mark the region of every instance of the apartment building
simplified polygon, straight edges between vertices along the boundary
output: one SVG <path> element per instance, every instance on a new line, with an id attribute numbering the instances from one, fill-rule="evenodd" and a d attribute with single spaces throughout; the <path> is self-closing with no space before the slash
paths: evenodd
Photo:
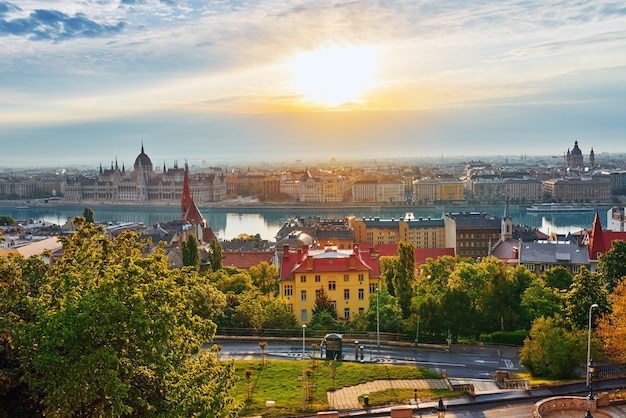
<path id="1" fill-rule="evenodd" d="M 402 219 L 359 218 L 352 218 L 349 223 L 354 231 L 354 238 L 357 243 L 366 243 L 370 245 L 393 244 L 397 244 L 403 242 L 413 243 L 416 248 L 440 248 L 444 247 L 445 239 L 445 228 L 444 221 L 440 218 L 415 218 L 408 216 Z"/>
<path id="2" fill-rule="evenodd" d="M 445 245 L 442 246 L 453 248 L 458 256 L 470 257 L 474 259 L 490 256 L 491 249 L 500 239 L 502 228 L 502 219 L 485 213 L 473 212 L 465 212 L 461 213 L 445 213 L 443 217 L 443 221 L 445 225 Z"/>
<path id="3" fill-rule="evenodd" d="M 307 246 L 303 246 L 301 250 L 291 251 L 288 246 L 284 246 L 281 256 L 279 292 L 281 297 L 288 302 L 296 317 L 301 324 L 307 324 L 312 318 L 312 312 L 315 306 L 316 296 L 323 290 L 332 301 L 337 313 L 338 319 L 349 322 L 356 315 L 366 312 L 369 306 L 369 297 L 377 291 L 380 274 L 377 254 L 369 251 L 362 252 L 357 244 L 352 250 L 340 250 L 335 247 L 328 246 L 320 250 L 312 250 Z"/>
<path id="4" fill-rule="evenodd" d="M 422 204 L 431 204 L 437 201 L 451 201 L 451 202 L 464 200 L 464 185 L 459 179 L 442 178 L 444 179 L 421 179 L 413 181 L 413 201 Z"/>
<path id="5" fill-rule="evenodd" d="M 555 199 L 561 202 L 604 202 L 611 201 L 611 182 L 609 177 L 577 177 L 573 178 L 552 179 L 543 182 L 544 191 Z"/>

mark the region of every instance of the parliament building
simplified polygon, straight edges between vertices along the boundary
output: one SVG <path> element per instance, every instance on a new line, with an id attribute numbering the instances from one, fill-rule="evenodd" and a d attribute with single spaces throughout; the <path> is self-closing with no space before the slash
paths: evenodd
<path id="1" fill-rule="evenodd" d="M 142 144 L 140 155 L 136 157 L 132 171 L 126 171 L 124 166 L 120 169 L 117 162 L 111 164 L 110 169 L 104 169 L 100 165 L 99 174 L 95 177 L 82 177 L 75 179 L 67 179 L 60 186 L 66 202 L 88 202 L 141 204 L 162 203 L 160 204 L 179 203 L 181 199 L 186 171 L 175 163 L 173 168 L 166 169 L 165 162 L 162 171 L 155 171 L 151 160 L 145 152 Z M 220 201 L 226 199 L 226 186 L 225 175 L 221 172 L 216 173 L 195 173 L 188 178 L 190 192 L 194 201 L 201 206 L 203 203 Z"/>

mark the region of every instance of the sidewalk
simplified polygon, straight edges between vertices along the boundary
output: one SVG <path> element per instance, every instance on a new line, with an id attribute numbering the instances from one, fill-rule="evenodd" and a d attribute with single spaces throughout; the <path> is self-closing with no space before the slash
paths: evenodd
<path id="1" fill-rule="evenodd" d="M 358 401 L 359 396 L 374 392 L 390 389 L 411 388 L 424 389 L 428 388 L 445 389 L 449 387 L 443 379 L 409 379 L 407 380 L 378 380 L 344 388 L 339 389 L 333 392 L 327 392 L 329 405 L 331 410 L 345 410 L 362 409 L 362 405 Z"/>

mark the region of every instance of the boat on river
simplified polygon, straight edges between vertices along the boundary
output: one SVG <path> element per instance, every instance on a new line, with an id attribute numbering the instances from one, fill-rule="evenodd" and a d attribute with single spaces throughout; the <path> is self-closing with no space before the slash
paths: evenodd
<path id="1" fill-rule="evenodd" d="M 534 205 L 526 208 L 526 212 L 531 213 L 567 213 L 590 212 L 595 211 L 596 207 L 592 205 L 563 204 L 559 203 L 547 203 Z"/>

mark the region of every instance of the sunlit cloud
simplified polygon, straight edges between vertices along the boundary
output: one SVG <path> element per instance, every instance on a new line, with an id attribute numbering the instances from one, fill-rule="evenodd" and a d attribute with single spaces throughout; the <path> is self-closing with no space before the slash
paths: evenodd
<path id="1" fill-rule="evenodd" d="M 505 105 L 516 109 L 508 114 L 524 117 L 545 106 L 588 106 L 590 126 L 602 117 L 590 114 L 607 110 L 606 102 L 615 103 L 621 98 L 612 92 L 624 90 L 626 59 L 626 8 L 619 2 L 508 1 L 490 2 L 398 0 L 393 2 L 340 0 L 260 1 L 71 0 L 60 2 L 41 0 L 0 1 L 0 38 L 3 42 L 0 78 L 0 128 L 11 127 L 11 137 L 0 133 L 1 139 L 26 138 L 32 124 L 83 124 L 121 120 L 146 122 L 147 115 L 164 114 L 211 118 L 213 127 L 224 115 L 254 124 L 267 119 L 279 124 L 272 130 L 265 124 L 244 132 L 267 132 L 268 145 L 281 131 L 281 123 L 291 136 L 305 136 L 317 114 L 336 110 L 351 124 L 368 117 L 378 123 L 368 131 L 385 136 L 384 130 L 407 141 L 416 134 L 458 135 L 454 127 L 471 114 L 475 121 L 490 121 L 506 113 Z M 200 129 L 195 136 L 211 136 L 211 129 Z M 365 135 L 361 131 L 346 129 L 344 135 Z M 338 130 L 340 119 L 324 119 Z M 394 111 L 406 116 L 406 120 L 391 117 Z M 291 124 L 288 117 L 272 116 L 298 114 Z M 244 119 L 255 114 L 260 119 Z"/>

